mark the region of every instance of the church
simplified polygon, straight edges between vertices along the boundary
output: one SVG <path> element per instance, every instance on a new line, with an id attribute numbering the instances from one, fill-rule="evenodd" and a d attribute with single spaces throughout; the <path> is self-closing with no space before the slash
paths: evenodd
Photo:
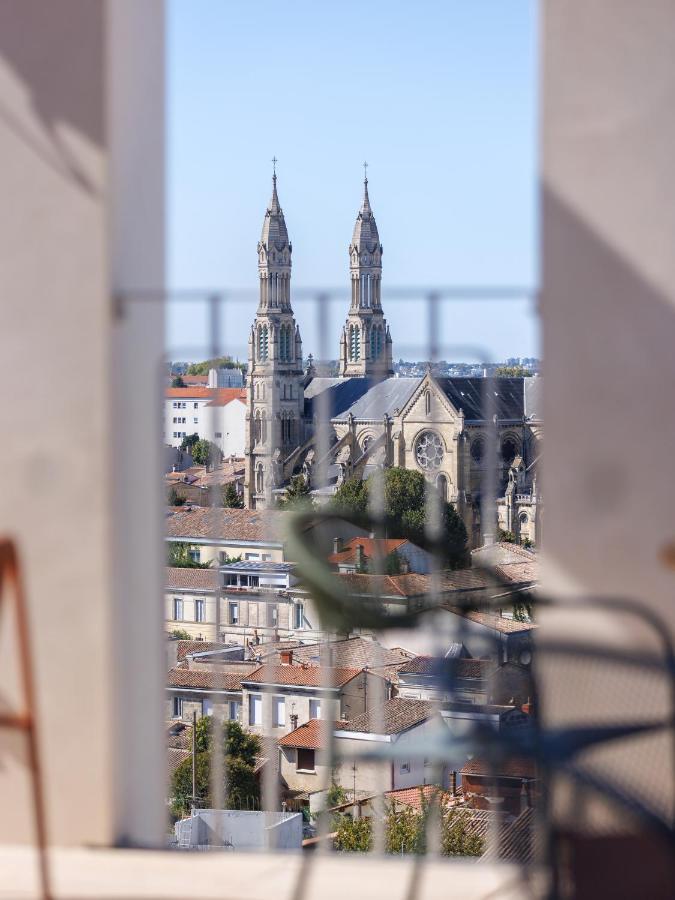
<path id="1" fill-rule="evenodd" d="M 495 422 L 497 452 L 491 477 L 497 486 L 498 529 L 512 533 L 518 542 L 537 543 L 541 507 L 536 472 L 540 452 L 539 377 L 500 378 L 438 377 L 429 368 L 423 377 L 395 377 L 393 367 L 392 337 L 383 311 L 381 286 L 383 249 L 369 197 L 367 177 L 349 248 L 351 299 L 339 340 L 338 375 L 332 378 L 316 374 L 311 355 L 303 367 L 302 341 L 291 303 L 292 246 L 278 196 L 276 172 L 258 246 L 259 304 L 249 337 L 247 385 L 245 499 L 247 507 L 259 509 L 271 506 L 294 475 L 303 474 L 317 500 L 326 499 L 348 477 L 367 478 L 375 468 L 395 466 L 421 471 L 464 518 L 471 547 L 481 546 L 484 531 L 480 519 L 480 494 L 488 472 L 488 422 Z"/>

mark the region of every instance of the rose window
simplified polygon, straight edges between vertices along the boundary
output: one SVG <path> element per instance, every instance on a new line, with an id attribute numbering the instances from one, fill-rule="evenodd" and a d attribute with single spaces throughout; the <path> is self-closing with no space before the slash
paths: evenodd
<path id="1" fill-rule="evenodd" d="M 415 458 L 419 466 L 425 470 L 436 470 L 440 465 L 444 455 L 442 442 L 439 436 L 435 432 L 425 431 L 418 438 L 415 445 Z"/>

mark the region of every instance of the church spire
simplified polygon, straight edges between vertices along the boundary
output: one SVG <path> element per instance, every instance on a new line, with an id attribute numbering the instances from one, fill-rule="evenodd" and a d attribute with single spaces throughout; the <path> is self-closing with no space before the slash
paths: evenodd
<path id="1" fill-rule="evenodd" d="M 340 349 L 340 374 L 344 376 L 381 374 L 387 374 L 392 371 L 391 352 L 391 340 L 381 307 L 381 281 L 383 249 L 369 198 L 367 172 L 368 164 L 364 162 L 364 190 L 362 203 L 357 216 L 349 249 L 351 284 L 351 302 L 347 321 L 342 333 Z"/>
<path id="2" fill-rule="evenodd" d="M 247 386 L 247 407 L 245 500 L 249 508 L 263 508 L 271 502 L 272 492 L 287 475 L 283 463 L 303 439 L 302 418 L 304 407 L 304 374 L 302 364 L 302 341 L 292 310 L 290 287 L 292 260 L 292 248 L 277 190 L 276 157 L 273 161 L 272 195 L 265 212 L 260 240 L 257 246 L 259 282 L 259 303 L 249 340 L 249 364 Z"/>

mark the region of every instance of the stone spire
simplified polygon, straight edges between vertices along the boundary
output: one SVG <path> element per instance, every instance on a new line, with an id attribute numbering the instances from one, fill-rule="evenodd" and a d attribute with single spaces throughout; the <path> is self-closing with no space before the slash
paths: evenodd
<path id="1" fill-rule="evenodd" d="M 285 478 L 284 461 L 303 439 L 304 379 L 301 336 L 292 311 L 290 288 L 292 248 L 277 191 L 277 176 L 274 168 L 272 196 L 265 213 L 260 241 L 258 242 L 259 302 L 249 339 L 249 375 L 247 385 L 247 407 L 245 499 L 249 508 L 263 508 L 271 502 L 272 492 Z"/>
<path id="2" fill-rule="evenodd" d="M 388 328 L 383 316 L 381 301 L 382 246 L 368 193 L 367 173 L 364 177 L 364 191 L 362 203 L 357 216 L 349 249 L 351 284 L 351 298 L 350 309 L 340 342 L 340 374 L 344 376 L 386 375 L 392 373 L 392 346 Z"/>

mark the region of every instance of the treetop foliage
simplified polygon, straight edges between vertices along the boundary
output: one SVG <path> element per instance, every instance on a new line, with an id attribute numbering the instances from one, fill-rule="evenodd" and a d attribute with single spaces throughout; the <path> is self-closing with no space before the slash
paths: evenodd
<path id="1" fill-rule="evenodd" d="M 198 375 L 208 375 L 211 368 L 236 368 L 246 371 L 246 364 L 236 361 L 230 356 L 219 357 L 192 364 L 188 367 L 186 374 L 193 376 Z"/>
<path id="2" fill-rule="evenodd" d="M 384 519 L 382 523 L 385 535 L 392 538 L 406 538 L 423 547 L 429 543 L 425 533 L 427 481 L 420 472 L 393 467 L 382 471 L 384 503 Z M 442 555 L 444 564 L 450 568 L 460 568 L 469 564 L 466 527 L 452 504 L 442 503 L 441 515 L 442 521 L 441 537 L 434 549 Z M 346 480 L 337 490 L 331 502 L 332 508 L 352 520 L 370 527 L 378 523 L 369 518 L 369 501 L 374 477 L 365 482 L 355 477 Z"/>

